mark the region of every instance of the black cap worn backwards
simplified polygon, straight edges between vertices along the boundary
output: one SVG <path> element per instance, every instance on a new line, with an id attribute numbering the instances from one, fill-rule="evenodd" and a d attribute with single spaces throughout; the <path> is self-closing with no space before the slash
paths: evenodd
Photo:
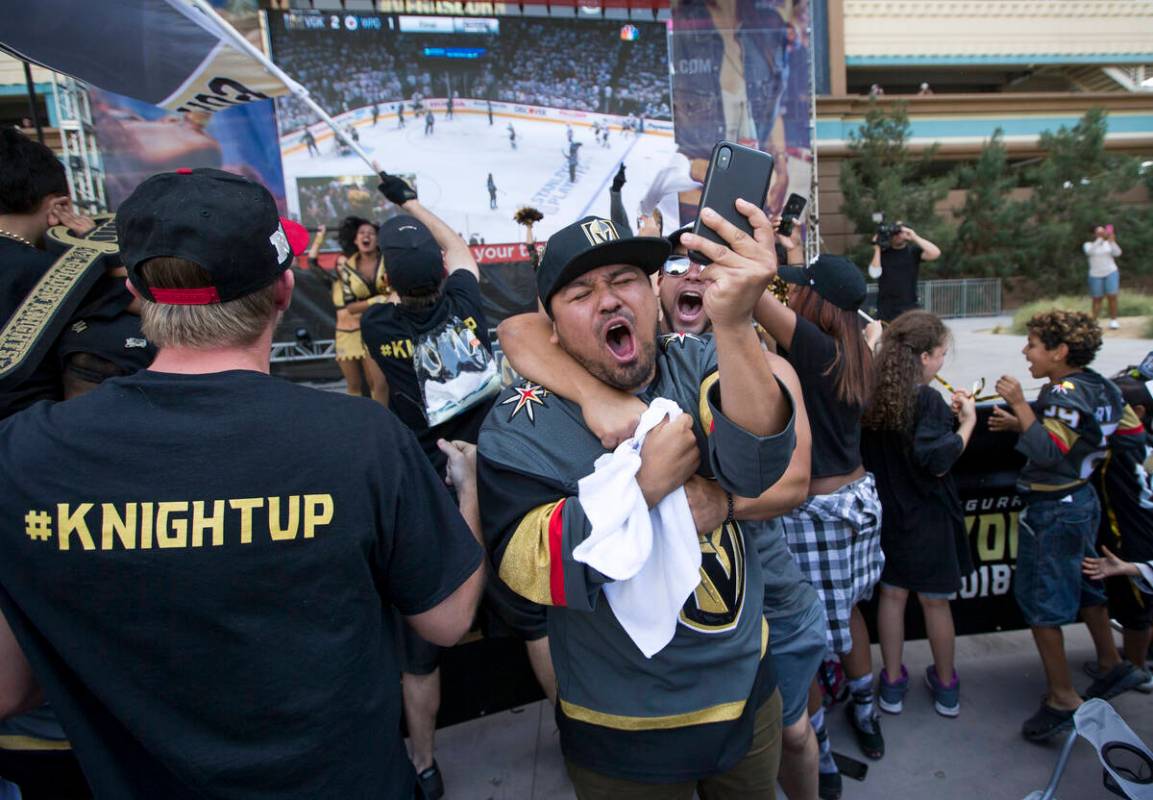
<path id="1" fill-rule="evenodd" d="M 670 252 L 670 245 L 666 239 L 658 237 L 621 237 L 611 220 L 588 216 L 554 233 L 548 240 L 536 275 L 539 298 L 551 317 L 551 300 L 554 294 L 566 285 L 582 275 L 600 267 L 615 264 L 634 265 L 650 275 L 660 269 Z"/>
<path id="2" fill-rule="evenodd" d="M 807 266 L 783 266 L 778 269 L 778 275 L 785 281 L 792 284 L 811 287 L 824 299 L 841 309 L 856 312 L 865 301 L 867 289 L 864 278 L 857 266 L 843 256 L 821 255 Z"/>
<path id="3" fill-rule="evenodd" d="M 259 184 L 235 174 L 214 169 L 202 168 L 157 174 L 144 181 L 119 207 L 116 222 L 121 257 L 133 284 L 144 298 L 153 302 L 180 305 L 199 305 L 231 301 L 271 285 L 294 261 L 294 251 L 307 245 L 307 233 L 295 223 L 281 220 L 273 196 Z M 156 257 L 175 257 L 196 263 L 212 276 L 212 285 L 200 288 L 151 288 L 139 269 L 142 264 Z"/>
<path id="4" fill-rule="evenodd" d="M 380 248 L 391 287 L 401 294 L 406 296 L 425 289 L 437 289 L 445 273 L 443 254 L 432 233 L 424 224 L 414 217 L 407 215 L 399 215 L 384 222 L 379 229 Z"/>

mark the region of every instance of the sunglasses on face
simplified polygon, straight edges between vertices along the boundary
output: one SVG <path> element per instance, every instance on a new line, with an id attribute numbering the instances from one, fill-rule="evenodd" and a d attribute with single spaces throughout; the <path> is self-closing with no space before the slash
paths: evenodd
<path id="1" fill-rule="evenodd" d="M 693 261 L 686 255 L 674 255 L 667 259 L 662 267 L 663 274 L 672 277 L 678 277 L 687 274 Z"/>

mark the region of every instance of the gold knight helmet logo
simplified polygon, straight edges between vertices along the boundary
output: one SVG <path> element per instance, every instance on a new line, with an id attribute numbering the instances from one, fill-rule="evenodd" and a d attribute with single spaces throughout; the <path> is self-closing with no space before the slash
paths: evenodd
<path id="1" fill-rule="evenodd" d="M 611 221 L 600 219 L 594 219 L 581 224 L 582 229 L 591 245 L 598 245 L 606 242 L 621 239 L 614 225 Z"/>

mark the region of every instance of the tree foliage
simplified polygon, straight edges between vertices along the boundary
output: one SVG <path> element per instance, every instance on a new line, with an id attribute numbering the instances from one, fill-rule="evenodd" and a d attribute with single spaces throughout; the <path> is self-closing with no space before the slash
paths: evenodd
<path id="1" fill-rule="evenodd" d="M 859 260 L 867 261 L 871 253 L 870 241 L 875 230 L 874 213 L 883 213 L 888 222 L 906 221 L 920 234 L 940 244 L 940 239 L 949 238 L 948 230 L 935 211 L 936 204 L 946 197 L 953 181 L 952 176 L 934 177 L 931 168 L 938 149 L 934 144 L 919 157 L 911 155 L 907 144 L 911 131 L 905 103 L 898 103 L 888 113 L 873 99 L 862 126 L 855 132 L 850 132 L 850 158 L 842 162 L 841 175 L 842 209 L 862 238 L 862 244 L 851 255 Z"/>
<path id="2" fill-rule="evenodd" d="M 1021 240 L 1021 232 L 1030 212 L 1027 203 L 1012 196 L 1017 185 L 1017 175 L 1010 169 L 1001 129 L 997 128 L 991 140 L 986 143 L 976 161 L 960 165 L 955 173 L 957 187 L 966 191 L 965 201 L 959 215 L 960 219 L 952 246 L 943 253 L 942 274 L 972 277 L 1009 277 L 1019 274 L 1028 257 L 1027 245 Z"/>
<path id="3" fill-rule="evenodd" d="M 1042 133 L 1038 142 L 1043 155 L 1022 170 L 1010 164 L 1000 128 L 973 161 L 963 163 L 944 176 L 934 173 L 935 145 L 916 158 L 909 151 L 910 125 L 904 103 L 887 111 L 873 101 L 860 128 L 849 135 L 851 157 L 842 162 L 841 181 L 843 211 L 861 237 L 861 244 L 850 254 L 862 264 L 869 260 L 875 212 L 883 212 L 887 221 L 903 220 L 941 247 L 944 257 L 934 274 L 970 277 L 1027 277 L 1044 282 L 1047 290 L 1081 290 L 1087 266 L 1081 245 L 1091 238 L 1094 225 L 1114 224 L 1124 252 L 1122 268 L 1130 274 L 1153 274 L 1153 207 L 1124 196 L 1142 185 L 1153 196 L 1153 168 L 1142 169 L 1138 159 L 1106 150 L 1107 115 L 1101 108 L 1088 111 L 1076 125 Z M 935 207 L 954 188 L 966 190 L 965 202 L 953 221 L 942 220 Z"/>
<path id="4" fill-rule="evenodd" d="M 1118 196 L 1134 188 L 1139 178 L 1139 164 L 1135 158 L 1106 151 L 1107 118 L 1103 109 L 1092 109 L 1071 129 L 1063 126 L 1055 132 L 1046 131 L 1039 137 L 1044 156 L 1026 172 L 1026 182 L 1032 189 L 1028 218 L 1022 237 L 1032 255 L 1022 266 L 1022 275 L 1054 281 L 1054 288 L 1071 289 L 1083 285 L 1086 265 L 1081 245 L 1091 239 L 1094 226 L 1108 224 L 1119 218 L 1121 204 Z M 1132 233 L 1118 230 L 1119 239 Z"/>

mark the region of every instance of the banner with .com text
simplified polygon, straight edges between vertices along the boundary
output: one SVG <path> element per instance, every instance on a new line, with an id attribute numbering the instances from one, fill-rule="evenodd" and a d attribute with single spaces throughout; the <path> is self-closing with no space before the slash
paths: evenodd
<path id="1" fill-rule="evenodd" d="M 765 206 L 772 213 L 779 212 L 791 192 L 809 198 L 812 179 L 811 96 L 810 80 L 812 52 L 809 37 L 809 0 L 675 0 L 672 7 L 669 47 L 675 142 L 690 177 L 698 183 L 703 183 L 713 145 L 724 138 L 774 155 L 774 174 Z M 693 189 L 680 194 L 682 216 L 693 217 L 700 193 Z"/>

